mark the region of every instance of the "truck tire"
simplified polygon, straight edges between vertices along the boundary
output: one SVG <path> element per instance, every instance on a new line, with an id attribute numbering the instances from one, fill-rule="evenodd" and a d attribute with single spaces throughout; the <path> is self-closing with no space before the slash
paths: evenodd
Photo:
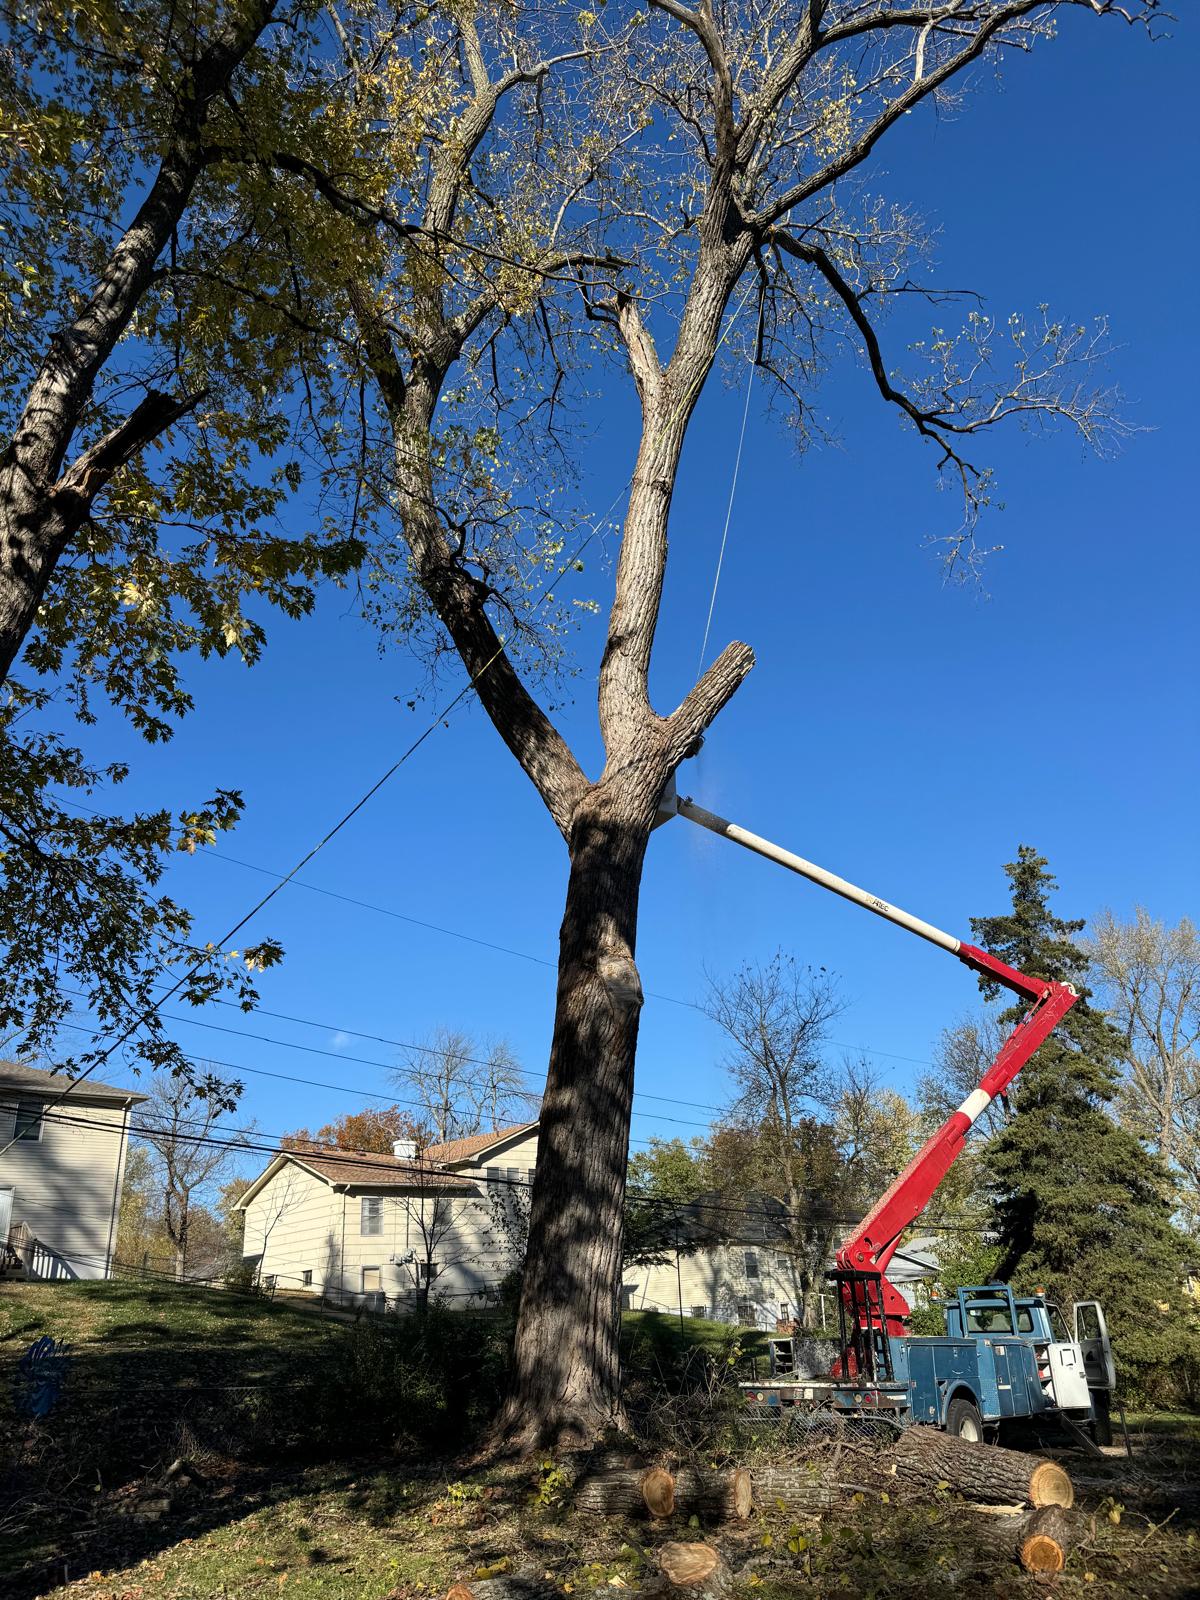
<path id="1" fill-rule="evenodd" d="M 951 1401 L 946 1411 L 945 1431 L 952 1436 L 971 1442 L 983 1442 L 985 1437 L 981 1415 L 971 1400 L 960 1396 Z"/>

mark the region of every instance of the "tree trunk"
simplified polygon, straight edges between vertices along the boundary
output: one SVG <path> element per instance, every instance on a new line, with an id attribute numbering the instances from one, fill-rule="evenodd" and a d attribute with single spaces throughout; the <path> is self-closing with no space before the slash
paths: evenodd
<path id="1" fill-rule="evenodd" d="M 640 878 L 655 808 L 668 772 L 663 751 L 648 744 L 640 767 L 626 767 L 616 782 L 601 780 L 577 806 L 570 839 L 571 865 L 562 927 L 555 1023 L 540 1122 L 539 1148 L 508 1398 L 497 1422 L 496 1443 L 516 1453 L 586 1443 L 607 1426 L 622 1424 L 619 1358 L 619 1323 L 625 1186 L 636 1043 L 643 992 L 634 959 Z"/>
<path id="2" fill-rule="evenodd" d="M 906 1430 L 894 1448 L 893 1456 L 897 1477 L 927 1490 L 948 1487 L 984 1503 L 1072 1506 L 1075 1493 L 1066 1470 L 1052 1461 L 1015 1451 L 953 1438 L 930 1427 L 915 1426 Z"/>

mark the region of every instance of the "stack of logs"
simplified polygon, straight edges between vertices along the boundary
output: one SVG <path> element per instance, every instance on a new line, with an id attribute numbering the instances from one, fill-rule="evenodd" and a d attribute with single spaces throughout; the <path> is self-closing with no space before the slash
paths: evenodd
<path id="1" fill-rule="evenodd" d="M 929 1428 L 909 1428 L 877 1462 L 896 1495 L 953 1498 L 953 1514 L 964 1518 L 964 1529 L 973 1543 L 1036 1574 L 1060 1572 L 1081 1531 L 1070 1476 L 1057 1462 L 1015 1451 L 956 1439 Z M 704 1523 L 744 1522 L 758 1512 L 814 1515 L 844 1502 L 849 1488 L 814 1466 L 711 1470 L 623 1464 L 601 1459 L 577 1477 L 573 1491 L 574 1509 L 595 1514 L 648 1517 L 662 1526 L 672 1517 L 697 1518 Z M 658 1576 L 641 1594 L 692 1600 L 724 1600 L 734 1580 L 719 1550 L 713 1544 L 673 1542 L 657 1546 Z M 457 1584 L 447 1600 L 547 1600 L 558 1592 L 549 1581 L 509 1576 Z"/>

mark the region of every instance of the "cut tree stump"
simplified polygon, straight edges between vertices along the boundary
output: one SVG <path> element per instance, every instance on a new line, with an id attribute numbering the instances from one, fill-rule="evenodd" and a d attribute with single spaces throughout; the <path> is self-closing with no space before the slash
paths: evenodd
<path id="1" fill-rule="evenodd" d="M 897 1478 L 929 1491 L 944 1485 L 983 1503 L 1071 1507 L 1075 1498 L 1069 1474 L 1059 1464 L 1041 1457 L 955 1438 L 929 1427 L 913 1426 L 905 1431 L 891 1452 Z"/>
<path id="2" fill-rule="evenodd" d="M 650 1591 L 662 1597 L 676 1596 L 682 1600 L 727 1600 L 733 1589 L 732 1574 L 719 1552 L 710 1545 L 702 1543 L 667 1543 L 656 1552 L 662 1580 Z"/>
<path id="3" fill-rule="evenodd" d="M 560 1591 L 552 1581 L 512 1575 L 455 1583 L 448 1592 L 445 1600 L 561 1600 Z"/>
<path id="4" fill-rule="evenodd" d="M 1035 1573 L 1054 1573 L 1062 1570 L 1068 1556 L 1082 1535 L 1083 1523 L 1079 1515 L 1061 1506 L 1047 1506 L 1022 1513 L 1006 1516 L 973 1516 L 971 1520 L 971 1538 L 990 1551 L 1004 1554 L 1017 1561 L 1024 1570 Z"/>
<path id="5" fill-rule="evenodd" d="M 662 1467 L 624 1468 L 589 1475 L 576 1482 L 572 1499 L 577 1509 L 608 1515 L 647 1515 L 663 1520 L 677 1513 L 743 1521 L 750 1515 L 752 1498 L 751 1475 L 744 1469 L 700 1471 L 684 1467 L 673 1473 Z"/>

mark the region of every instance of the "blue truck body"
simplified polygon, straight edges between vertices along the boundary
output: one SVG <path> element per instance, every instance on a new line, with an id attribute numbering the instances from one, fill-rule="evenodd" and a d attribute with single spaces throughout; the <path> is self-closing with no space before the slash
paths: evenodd
<path id="1" fill-rule="evenodd" d="M 970 1438 L 979 1424 L 992 1433 L 1005 1423 L 1052 1414 L 1065 1415 L 1075 1422 L 1088 1422 L 1094 1414 L 1081 1359 L 1056 1310 L 1040 1297 L 1016 1298 L 1005 1285 L 964 1288 L 945 1309 L 946 1335 L 891 1337 L 876 1332 L 874 1374 L 854 1379 L 803 1377 L 787 1361 L 787 1340 L 773 1340 L 771 1380 L 743 1385 L 749 1403 L 778 1415 L 782 1407 L 883 1417 L 900 1426 L 916 1423 L 961 1431 Z"/>

